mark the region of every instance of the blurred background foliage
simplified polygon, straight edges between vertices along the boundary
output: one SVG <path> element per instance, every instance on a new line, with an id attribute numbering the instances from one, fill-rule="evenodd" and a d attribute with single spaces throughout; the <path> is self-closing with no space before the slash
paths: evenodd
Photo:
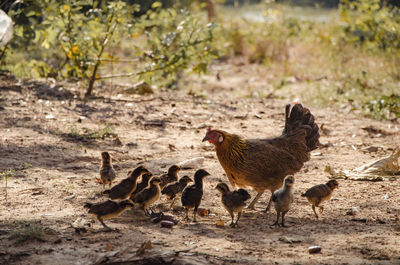
<path id="1" fill-rule="evenodd" d="M 274 75 L 273 94 L 277 96 L 298 92 L 315 105 L 335 104 L 342 107 L 344 102 L 355 108 L 365 110 L 366 114 L 376 118 L 391 118 L 400 116 L 400 1 L 392 0 L 183 0 L 151 0 L 147 1 L 135 0 L 67 0 L 63 1 L 49 0 L 4 0 L 0 6 L 14 21 L 14 37 L 7 46 L 0 48 L 0 70 L 10 72 L 18 77 L 33 78 L 55 78 L 59 80 L 76 80 L 81 82 L 87 96 L 94 94 L 98 80 L 124 78 L 130 82 L 142 81 L 152 86 L 175 89 L 180 88 L 180 80 L 191 73 L 206 74 L 211 63 L 225 62 L 238 57 L 245 58 L 249 64 L 257 64 L 266 68 Z M 292 79 L 305 83 L 304 89 L 293 92 Z"/>

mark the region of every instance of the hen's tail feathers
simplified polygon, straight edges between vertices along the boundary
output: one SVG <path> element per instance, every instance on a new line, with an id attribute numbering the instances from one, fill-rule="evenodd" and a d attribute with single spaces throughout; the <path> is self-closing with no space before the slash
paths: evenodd
<path id="1" fill-rule="evenodd" d="M 287 104 L 285 110 L 285 126 L 283 134 L 289 134 L 299 129 L 306 129 L 307 133 L 306 138 L 306 144 L 309 151 L 315 150 L 319 144 L 319 128 L 315 121 L 314 117 L 309 110 L 310 109 L 305 108 L 300 104 L 295 104 L 290 111 L 290 104 Z"/>
<path id="2" fill-rule="evenodd" d="M 84 208 L 89 208 L 90 209 L 91 208 L 93 204 L 92 203 L 88 203 L 88 202 L 84 204 Z"/>

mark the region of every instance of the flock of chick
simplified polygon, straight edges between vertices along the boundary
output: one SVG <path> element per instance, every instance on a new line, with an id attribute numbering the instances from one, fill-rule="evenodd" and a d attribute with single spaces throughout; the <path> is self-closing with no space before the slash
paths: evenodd
<path id="1" fill-rule="evenodd" d="M 290 104 L 286 107 L 284 132 L 279 137 L 263 139 L 245 139 L 237 135 L 209 128 L 203 140 L 212 143 L 215 147 L 218 159 L 233 187 L 245 187 L 250 186 L 255 189 L 258 193 L 248 207 L 254 209 L 254 205 L 265 190 L 270 189 L 271 195 L 267 209 L 273 204 L 277 214 L 275 225 L 285 227 L 284 218 L 294 200 L 293 186 L 295 181 L 293 174 L 300 170 L 304 163 L 310 159 L 309 152 L 317 148 L 319 141 L 319 129 L 310 111 L 296 103 L 290 111 Z M 194 185 L 186 186 L 193 180 L 188 176 L 184 176 L 178 179 L 179 166 L 174 165 L 169 168 L 167 173 L 159 177 L 155 176 L 144 166 L 140 166 L 129 172 L 127 177 L 111 188 L 113 180 L 117 177 L 111 162 L 111 157 L 108 152 L 101 152 L 102 160 L 100 170 L 100 175 L 103 186 L 103 194 L 109 196 L 109 200 L 95 204 L 86 202 L 85 207 L 89 209 L 89 213 L 94 215 L 106 229 L 110 229 L 104 222 L 104 220 L 116 217 L 135 205 L 144 211 L 145 215 L 150 216 L 154 213 L 150 206 L 160 199 L 161 195 L 165 195 L 171 202 L 170 209 L 177 198 L 181 193 L 181 202 L 186 212 L 185 219 L 189 221 L 188 212 L 193 208 L 193 221 L 196 221 L 196 216 L 203 194 L 203 178 L 211 174 L 203 169 L 197 170 L 194 175 Z M 221 194 L 222 205 L 229 213 L 232 219 L 230 226 L 236 226 L 247 201 L 251 196 L 245 189 L 241 188 L 231 191 L 226 183 L 221 182 L 215 187 Z M 307 198 L 317 219 L 318 215 L 315 208 L 318 207 L 321 214 L 323 210 L 322 203 L 330 198 L 334 189 L 338 188 L 338 181 L 331 180 L 324 184 L 316 185 L 307 190 L 302 196 Z M 111 189 L 104 190 L 107 183 Z M 235 212 L 238 218 L 234 222 Z"/>

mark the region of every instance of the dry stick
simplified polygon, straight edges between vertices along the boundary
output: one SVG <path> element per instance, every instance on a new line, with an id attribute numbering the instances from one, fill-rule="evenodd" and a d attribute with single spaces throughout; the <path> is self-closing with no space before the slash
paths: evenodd
<path id="1" fill-rule="evenodd" d="M 8 176 L 4 176 L 6 184 L 5 189 L 5 201 L 7 201 L 7 197 L 8 191 L 7 193 L 8 187 L 8 183 L 7 179 L 8 181 Z"/>
<path id="2" fill-rule="evenodd" d="M 107 28 L 106 33 L 107 31 L 107 34 L 102 43 L 101 48 L 97 56 L 99 58 L 101 58 L 103 52 L 105 47 L 109 41 L 112 37 L 114 32 L 117 25 L 117 23 L 113 24 L 115 25 L 109 25 L 111 24 L 114 17 L 115 11 L 114 11 L 111 16 L 110 23 Z M 98 79 L 96 79 L 96 74 L 101 62 L 99 59 L 95 64 L 92 74 L 90 78 L 88 88 L 86 92 L 86 96 L 90 96 L 92 94 L 94 82 Z"/>

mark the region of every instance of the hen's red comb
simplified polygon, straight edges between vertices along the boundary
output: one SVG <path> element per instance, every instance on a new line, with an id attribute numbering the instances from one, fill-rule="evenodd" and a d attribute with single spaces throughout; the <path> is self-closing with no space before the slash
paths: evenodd
<path id="1" fill-rule="evenodd" d="M 211 127 L 208 127 L 207 130 L 207 132 L 210 132 L 211 131 Z"/>

